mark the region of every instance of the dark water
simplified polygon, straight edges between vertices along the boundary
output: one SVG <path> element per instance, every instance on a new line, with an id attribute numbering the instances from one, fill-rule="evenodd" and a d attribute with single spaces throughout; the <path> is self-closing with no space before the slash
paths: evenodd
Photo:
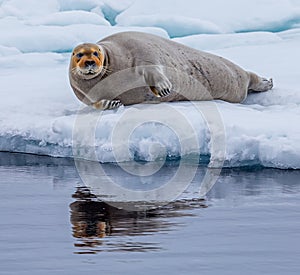
<path id="1" fill-rule="evenodd" d="M 181 197 L 175 201 L 150 210 L 132 211 L 123 206 L 112 204 L 108 195 L 105 201 L 105 193 L 101 194 L 101 202 L 91 190 L 85 187 L 76 170 L 72 160 L 50 158 L 16 154 L 0 153 L 0 182 L 1 190 L 0 213 L 0 274 L 70 274 L 157 274 L 300 274 L 300 171 L 288 171 L 269 169 L 229 169 L 223 170 L 216 183 L 205 199 L 201 199 L 197 196 L 199 179 L 203 176 L 205 167 L 199 167 L 193 181 Z M 101 165 L 107 173 L 118 176 L 118 181 L 126 187 L 131 181 L 134 187 L 138 181 L 120 173 L 120 169 L 113 164 Z M 160 169 L 160 173 L 149 179 L 151 184 L 158 184 L 170 175 L 177 165 L 169 164 Z M 189 172 L 188 164 L 185 168 Z"/>

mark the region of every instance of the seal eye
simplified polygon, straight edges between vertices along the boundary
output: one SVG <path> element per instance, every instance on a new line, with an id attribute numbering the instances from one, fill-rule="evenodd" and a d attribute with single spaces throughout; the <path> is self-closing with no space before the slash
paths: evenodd
<path id="1" fill-rule="evenodd" d="M 76 57 L 80 59 L 81 58 L 83 57 L 83 53 L 79 53 L 75 55 L 77 56 Z"/>
<path id="2" fill-rule="evenodd" d="M 96 51 L 92 54 L 97 57 L 99 56 L 99 55 L 97 51 Z"/>

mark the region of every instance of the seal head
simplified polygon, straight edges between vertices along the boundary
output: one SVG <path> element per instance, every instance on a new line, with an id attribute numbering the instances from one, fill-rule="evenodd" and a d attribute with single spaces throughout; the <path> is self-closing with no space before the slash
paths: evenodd
<path id="1" fill-rule="evenodd" d="M 89 80 L 94 78 L 100 74 L 104 71 L 104 63 L 105 55 L 103 49 L 99 45 L 91 43 L 85 43 L 79 45 L 75 47 L 72 53 L 71 61 L 70 65 L 71 73 L 83 79 Z"/>

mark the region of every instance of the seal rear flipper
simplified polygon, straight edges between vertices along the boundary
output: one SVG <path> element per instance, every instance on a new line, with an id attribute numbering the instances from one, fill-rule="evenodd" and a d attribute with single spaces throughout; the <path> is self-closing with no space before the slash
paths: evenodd
<path id="1" fill-rule="evenodd" d="M 111 100 L 103 99 L 101 100 L 96 102 L 92 104 L 92 107 L 96 109 L 103 110 L 108 110 L 115 109 L 123 105 L 120 100 Z"/>
<path id="2" fill-rule="evenodd" d="M 250 72 L 248 72 L 248 73 L 250 77 L 250 81 L 248 89 L 248 92 L 264 92 L 272 89 L 273 87 L 273 80 L 272 78 L 268 79 L 261 77 L 254 73 Z"/>

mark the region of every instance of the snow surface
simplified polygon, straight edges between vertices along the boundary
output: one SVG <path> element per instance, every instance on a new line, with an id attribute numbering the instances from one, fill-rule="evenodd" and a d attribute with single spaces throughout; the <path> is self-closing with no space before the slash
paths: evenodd
<path id="1" fill-rule="evenodd" d="M 280 31 L 288 29 L 300 23 L 300 1 L 296 0 L 259 0 L 247 1 L 229 0 L 225 1 L 221 0 L 204 1 L 192 0 L 164 0 L 162 5 L 162 0 L 140 0 L 134 2 L 131 6 L 118 16 L 116 20 L 118 25 L 129 26 L 153 26 L 165 28 L 171 37 L 183 36 L 195 34 L 208 33 L 242 32 L 257 31 Z"/>
<path id="2" fill-rule="evenodd" d="M 0 81 L 1 85 L 0 118 L 0 151 L 22 152 L 72 158 L 73 133 L 79 130 L 85 130 L 84 126 L 77 126 L 82 117 L 95 127 L 92 137 L 84 132 L 75 138 L 77 156 L 89 159 L 95 154 L 101 162 L 121 161 L 138 160 L 152 161 L 164 158 L 193 157 L 198 154 L 207 155 L 211 154 L 212 136 L 206 115 L 199 111 L 206 103 L 192 103 L 187 102 L 152 105 L 136 105 L 112 111 L 99 112 L 84 107 L 73 94 L 68 81 L 68 66 L 71 49 L 80 42 L 94 42 L 112 33 L 130 30 L 136 30 L 153 33 L 193 47 L 215 53 L 231 60 L 244 68 L 265 76 L 274 78 L 275 88 L 269 92 L 250 95 L 243 104 L 231 104 L 220 101 L 207 103 L 220 113 L 220 121 L 224 128 L 226 149 L 225 166 L 258 165 L 269 167 L 300 169 L 300 72 L 299 68 L 300 54 L 300 0 L 225 1 L 213 0 L 206 2 L 191 0 L 180 1 L 170 0 L 161 1 L 71 0 L 0 0 Z M 144 118 L 145 122 L 132 130 L 129 137 L 116 138 L 121 121 L 123 126 L 133 127 L 132 122 L 136 116 Z M 182 117 L 182 125 L 174 129 L 174 116 Z M 156 113 L 156 118 L 163 117 L 161 121 L 152 119 L 148 113 Z"/>

